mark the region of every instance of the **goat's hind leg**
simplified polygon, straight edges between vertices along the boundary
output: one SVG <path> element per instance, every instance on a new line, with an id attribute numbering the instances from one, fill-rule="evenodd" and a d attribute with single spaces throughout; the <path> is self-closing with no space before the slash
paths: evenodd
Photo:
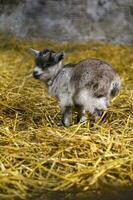
<path id="1" fill-rule="evenodd" d="M 108 116 L 107 112 L 103 117 L 104 118 L 100 119 L 102 116 L 104 112 L 104 110 L 100 110 L 96 108 L 94 114 L 95 118 L 95 122 L 98 122 L 98 120 L 100 125 L 104 123 L 108 117 Z"/>
<path id="2" fill-rule="evenodd" d="M 84 115 L 85 113 L 84 107 L 82 105 L 76 104 L 75 107 L 77 111 L 77 123 L 87 122 L 86 121 L 88 120 L 86 116 Z"/>

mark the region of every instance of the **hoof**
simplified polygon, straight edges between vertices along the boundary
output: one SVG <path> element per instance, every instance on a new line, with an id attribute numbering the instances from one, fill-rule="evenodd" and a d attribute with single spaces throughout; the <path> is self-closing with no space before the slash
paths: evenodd
<path id="1" fill-rule="evenodd" d="M 62 120 L 61 122 L 64 127 L 70 127 L 71 124 L 69 120 Z"/>
<path id="2" fill-rule="evenodd" d="M 89 119 L 85 116 L 81 116 L 83 117 L 79 120 L 79 123 L 87 122 L 88 120 Z"/>

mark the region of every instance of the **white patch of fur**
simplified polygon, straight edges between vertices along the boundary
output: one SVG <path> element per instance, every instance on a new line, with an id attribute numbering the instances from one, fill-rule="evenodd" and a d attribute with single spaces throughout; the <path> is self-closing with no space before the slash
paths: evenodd
<path id="1" fill-rule="evenodd" d="M 96 108 L 100 110 L 103 109 L 101 110 L 106 110 L 107 108 L 107 98 L 105 97 L 97 98 L 92 96 L 92 94 L 86 89 L 82 90 L 81 90 L 76 97 L 75 100 L 76 103 L 84 106 L 85 111 L 87 111 L 91 113 L 92 114 L 93 114 Z"/>
<path id="2" fill-rule="evenodd" d="M 41 75 L 43 72 L 43 70 L 37 66 L 34 68 L 34 72 L 37 72 L 37 75 Z"/>
<path id="3" fill-rule="evenodd" d="M 66 106 L 70 106 L 71 105 L 72 106 L 73 105 L 73 101 L 71 96 L 67 94 L 61 94 L 63 95 L 59 95 L 58 99 L 59 97 L 59 103 L 61 108 L 63 109 L 65 105 Z"/>

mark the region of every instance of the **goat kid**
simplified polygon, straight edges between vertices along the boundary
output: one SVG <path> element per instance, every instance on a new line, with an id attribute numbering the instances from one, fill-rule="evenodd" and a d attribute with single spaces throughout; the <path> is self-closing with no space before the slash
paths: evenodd
<path id="1" fill-rule="evenodd" d="M 110 105 L 111 99 L 117 95 L 120 89 L 121 83 L 119 75 L 115 72 L 111 65 L 102 60 L 93 58 L 94 59 L 89 59 L 83 60 L 76 64 L 69 64 L 65 65 L 63 64 L 64 54 L 63 52 L 55 52 L 51 50 L 45 49 L 41 52 L 31 48 L 30 51 L 35 57 L 35 67 L 33 73 L 34 78 L 38 79 L 42 81 L 46 84 L 48 88 L 49 94 L 56 97 L 58 101 L 63 114 L 62 118 L 62 122 L 64 126 L 69 127 L 71 124 L 71 109 L 74 105 L 77 111 L 77 123 L 87 121 L 85 114 L 85 112 L 89 112 L 91 114 L 95 116 L 95 122 L 100 118 L 103 113 Z"/>

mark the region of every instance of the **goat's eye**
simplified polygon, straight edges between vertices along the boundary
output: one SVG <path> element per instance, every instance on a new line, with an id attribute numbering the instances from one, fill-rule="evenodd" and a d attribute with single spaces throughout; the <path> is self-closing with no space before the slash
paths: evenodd
<path id="1" fill-rule="evenodd" d="M 36 61 L 36 65 L 42 68 L 43 68 L 45 63 L 43 59 L 37 59 Z"/>
<path id="2" fill-rule="evenodd" d="M 40 65 L 43 66 L 44 65 L 44 61 L 42 60 L 40 60 Z"/>

